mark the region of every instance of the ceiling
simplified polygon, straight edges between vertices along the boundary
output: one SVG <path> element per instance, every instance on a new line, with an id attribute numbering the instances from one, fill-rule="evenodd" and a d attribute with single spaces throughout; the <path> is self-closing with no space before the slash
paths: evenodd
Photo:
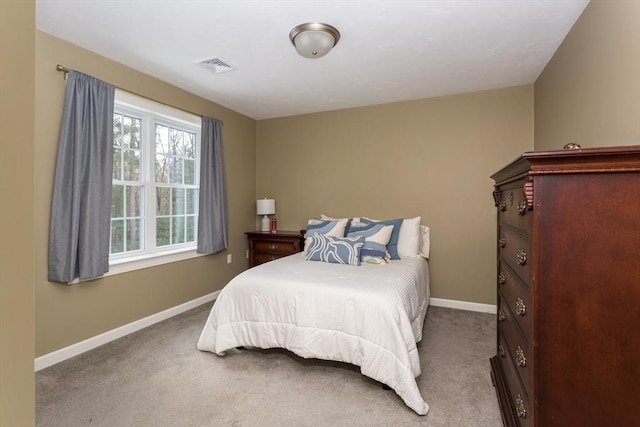
<path id="1" fill-rule="evenodd" d="M 263 119 L 424 98 L 533 83 L 590 0 L 482 0 L 404 1 L 206 0 L 36 0 L 36 28 L 255 119 Z M 323 58 L 305 59 L 297 54 L 288 37 L 290 30 L 298 24 L 312 21 L 325 22 L 338 28 L 342 36 L 336 47 Z M 218 74 L 198 63 L 216 57 L 236 69 Z M 74 64 L 60 64 L 73 69 Z"/>

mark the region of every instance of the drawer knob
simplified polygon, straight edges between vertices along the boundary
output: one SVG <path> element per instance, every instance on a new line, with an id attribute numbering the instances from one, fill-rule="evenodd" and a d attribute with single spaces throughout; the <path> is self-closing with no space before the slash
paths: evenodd
<path id="1" fill-rule="evenodd" d="M 521 298 L 517 298 L 516 301 L 515 306 L 516 304 L 516 314 L 519 316 L 524 316 L 526 313 L 526 306 L 524 302 Z"/>
<path id="2" fill-rule="evenodd" d="M 517 347 L 516 354 L 516 360 L 517 366 L 522 367 L 526 367 L 526 360 L 523 349 L 518 345 Z"/>
<path id="3" fill-rule="evenodd" d="M 506 245 L 506 239 L 505 237 L 501 237 L 499 240 L 499 244 L 500 248 L 504 248 Z"/>
<path id="4" fill-rule="evenodd" d="M 501 322 L 505 320 L 506 320 L 506 315 L 505 313 L 501 308 L 498 313 L 498 320 Z"/>
<path id="5" fill-rule="evenodd" d="M 516 261 L 519 266 L 523 266 L 526 264 L 527 258 L 527 254 L 523 249 L 519 249 L 516 254 Z"/>
<path id="6" fill-rule="evenodd" d="M 517 211 L 520 216 L 524 216 L 526 212 L 527 208 L 527 202 L 524 200 L 520 200 L 520 201 L 517 206 Z"/>
<path id="7" fill-rule="evenodd" d="M 504 273 L 502 272 L 500 272 L 498 279 L 499 286 L 500 285 L 504 285 L 506 282 L 506 277 Z"/>
<path id="8" fill-rule="evenodd" d="M 500 344 L 498 348 L 498 352 L 499 356 L 504 358 L 506 356 L 506 352 L 504 348 L 503 344 Z"/>
<path id="9" fill-rule="evenodd" d="M 527 418 L 526 417 L 527 412 L 523 401 L 520 394 L 518 394 L 516 400 L 516 412 L 518 417 L 523 419 Z"/>
<path id="10" fill-rule="evenodd" d="M 500 211 L 504 212 L 505 210 L 506 212 L 507 204 L 505 200 L 504 200 L 500 202 L 499 207 Z"/>
<path id="11" fill-rule="evenodd" d="M 269 245 L 270 250 L 276 250 L 278 249 L 278 245 L 277 244 L 273 244 L 273 243 Z"/>

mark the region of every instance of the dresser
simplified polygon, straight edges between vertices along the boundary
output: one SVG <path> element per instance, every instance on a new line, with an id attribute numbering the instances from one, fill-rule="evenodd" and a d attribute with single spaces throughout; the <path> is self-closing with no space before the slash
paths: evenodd
<path id="1" fill-rule="evenodd" d="M 492 176 L 495 183 L 494 199 L 497 210 L 497 332 L 496 355 L 490 359 L 491 374 L 505 426 L 567 427 L 572 426 L 617 427 L 640 426 L 640 146 L 530 152 L 525 153 Z"/>
<path id="2" fill-rule="evenodd" d="M 302 251 L 304 248 L 304 230 L 300 231 L 288 231 L 266 232 L 258 231 L 246 232 L 249 248 L 249 268 L 266 262 Z"/>

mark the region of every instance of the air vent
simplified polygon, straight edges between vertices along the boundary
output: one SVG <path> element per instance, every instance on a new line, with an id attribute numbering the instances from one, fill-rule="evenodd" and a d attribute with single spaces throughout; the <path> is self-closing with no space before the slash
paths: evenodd
<path id="1" fill-rule="evenodd" d="M 213 58 L 199 62 L 199 64 L 204 66 L 212 70 L 216 74 L 235 70 L 234 68 L 220 59 L 218 58 Z"/>

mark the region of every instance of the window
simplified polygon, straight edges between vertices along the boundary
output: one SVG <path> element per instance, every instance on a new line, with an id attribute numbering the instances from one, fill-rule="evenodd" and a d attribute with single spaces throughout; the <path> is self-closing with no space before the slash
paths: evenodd
<path id="1" fill-rule="evenodd" d="M 113 140 L 114 145 L 111 226 L 110 265 L 115 265 L 165 256 L 190 251 L 195 255 L 197 232 L 199 169 L 200 117 L 121 91 L 117 90 L 115 98 Z M 155 265 L 167 261 L 160 261 L 150 264 Z M 142 267 L 130 267 L 126 271 Z"/>

